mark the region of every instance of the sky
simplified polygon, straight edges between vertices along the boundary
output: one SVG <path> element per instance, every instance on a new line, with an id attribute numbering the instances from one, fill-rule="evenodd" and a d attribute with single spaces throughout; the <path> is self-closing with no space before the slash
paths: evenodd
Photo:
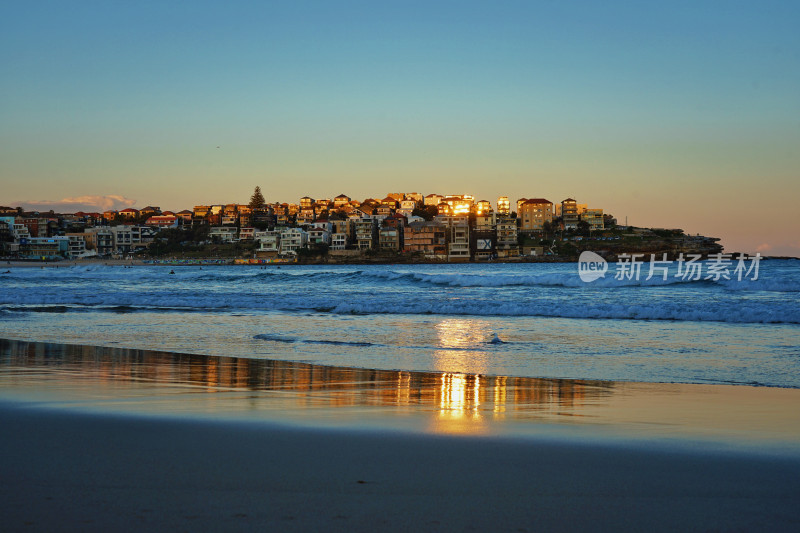
<path id="1" fill-rule="evenodd" d="M 636 226 L 669 227 L 721 238 L 726 250 L 800 256 L 800 224 L 796 207 L 800 189 L 800 3 L 791 1 L 555 2 L 390 1 L 366 2 L 31 1 L 0 4 L 0 205 L 66 210 L 155 206 L 177 211 L 201 204 L 246 203 L 258 184 L 268 201 L 295 202 L 301 197 L 330 198 L 343 193 L 360 200 L 393 192 L 471 194 L 480 199 L 543 197 L 557 203 L 569 196 Z"/>

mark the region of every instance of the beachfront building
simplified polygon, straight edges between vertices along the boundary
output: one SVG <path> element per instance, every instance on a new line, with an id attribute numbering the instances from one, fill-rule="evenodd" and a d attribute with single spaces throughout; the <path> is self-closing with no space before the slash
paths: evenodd
<path id="1" fill-rule="evenodd" d="M 436 259 L 443 259 L 447 257 L 446 235 L 447 227 L 437 222 L 412 222 L 405 228 L 404 241 L 404 251 L 411 253 L 421 253 L 425 258 Z"/>
<path id="2" fill-rule="evenodd" d="M 335 233 L 331 235 L 331 239 L 330 250 L 345 250 L 348 242 L 347 234 L 343 233 Z"/>
<path id="3" fill-rule="evenodd" d="M 553 204 L 549 201 L 541 198 L 527 199 L 520 207 L 518 214 L 518 218 L 520 221 L 520 230 L 524 233 L 541 233 L 546 222 L 552 223 L 553 217 Z"/>
<path id="4" fill-rule="evenodd" d="M 87 255 L 86 243 L 82 233 L 69 233 L 64 236 L 68 238 L 68 248 L 66 258 L 73 259 Z"/>
<path id="5" fill-rule="evenodd" d="M 470 258 L 470 236 L 469 227 L 466 219 L 456 221 L 450 225 L 449 231 L 448 254 L 448 261 L 468 261 Z"/>
<path id="6" fill-rule="evenodd" d="M 128 218 L 135 218 L 139 216 L 139 211 L 133 208 L 127 208 L 120 211 L 119 210 L 119 214 L 121 217 Z"/>
<path id="7" fill-rule="evenodd" d="M 303 196 L 299 201 L 299 208 L 302 209 L 312 209 L 315 201 L 313 198 L 307 196 Z"/>
<path id="8" fill-rule="evenodd" d="M 281 232 L 273 230 L 271 231 L 266 231 L 254 233 L 254 238 L 258 243 L 258 251 L 261 252 L 277 254 L 280 250 L 280 240 Z"/>
<path id="9" fill-rule="evenodd" d="M 398 225 L 382 227 L 379 231 L 379 246 L 381 250 L 398 252 L 403 249 L 403 224 L 398 224 Z"/>
<path id="10" fill-rule="evenodd" d="M 510 202 L 508 196 L 500 196 L 497 201 L 497 206 L 496 213 L 499 215 L 503 215 L 507 216 L 510 215 Z"/>
<path id="11" fill-rule="evenodd" d="M 496 257 L 496 251 L 497 235 L 495 229 L 486 226 L 478 227 L 476 225 L 476 229 L 471 232 L 472 241 L 471 245 L 474 255 L 475 260 L 489 260 Z"/>
<path id="12" fill-rule="evenodd" d="M 298 250 L 305 247 L 308 241 L 308 234 L 303 230 L 299 228 L 286 228 L 281 232 L 280 241 L 280 253 L 283 255 L 296 255 L 297 251 Z"/>
<path id="13" fill-rule="evenodd" d="M 116 252 L 115 247 L 115 241 L 114 234 L 109 227 L 93 227 L 87 229 L 82 235 L 86 243 L 85 247 L 89 250 L 95 250 L 98 255 L 103 256 L 110 255 Z"/>
<path id="14" fill-rule="evenodd" d="M 378 221 L 374 218 L 365 218 L 367 217 L 355 220 L 355 236 L 358 249 L 365 250 L 375 249 L 378 235 Z"/>
<path id="15" fill-rule="evenodd" d="M 18 250 L 19 256 L 23 258 L 34 259 L 57 259 L 69 257 L 70 238 L 65 236 L 57 236 L 55 237 L 32 237 L 20 242 Z"/>
<path id="16" fill-rule="evenodd" d="M 501 258 L 507 258 L 519 256 L 517 223 L 516 219 L 509 217 L 498 217 L 496 224 L 496 248 L 497 256 Z"/>

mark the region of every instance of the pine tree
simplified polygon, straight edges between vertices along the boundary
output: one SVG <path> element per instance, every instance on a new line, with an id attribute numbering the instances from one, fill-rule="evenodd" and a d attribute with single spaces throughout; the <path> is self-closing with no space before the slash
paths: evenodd
<path id="1" fill-rule="evenodd" d="M 263 195 L 259 186 L 256 186 L 253 194 L 250 199 L 249 206 L 252 209 L 258 209 L 263 208 L 265 204 L 265 200 Z"/>

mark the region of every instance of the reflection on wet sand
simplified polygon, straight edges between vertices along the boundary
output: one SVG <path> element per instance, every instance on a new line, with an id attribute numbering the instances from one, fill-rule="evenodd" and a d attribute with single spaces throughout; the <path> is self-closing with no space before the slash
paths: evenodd
<path id="1" fill-rule="evenodd" d="M 34 386 L 44 379 L 72 380 L 75 388 L 82 382 L 95 397 L 105 389 L 118 395 L 121 384 L 160 384 L 218 393 L 241 391 L 278 394 L 285 400 L 287 396 L 299 407 L 348 407 L 369 406 L 424 410 L 436 415 L 435 429 L 442 431 L 479 431 L 483 419 L 540 418 L 556 415 L 565 408 L 576 408 L 589 399 L 599 400 L 611 394 L 614 383 L 600 382 L 485 376 L 478 375 L 358 369 L 269 360 L 182 354 L 164 352 L 0 340 L 0 382 L 6 387 Z M 458 427 L 458 422 L 471 421 L 470 428 Z"/>
<path id="2" fill-rule="evenodd" d="M 722 385 L 692 385 L 525 378 L 474 374 L 367 370 L 271 360 L 180 354 L 165 352 L 0 340 L 0 400 L 20 401 L 55 408 L 68 407 L 153 413 L 256 419 L 315 425 L 386 427 L 440 433 L 476 434 L 491 433 L 536 433 L 594 428 L 594 433 L 603 432 L 629 437 L 710 439 L 714 441 L 770 443 L 800 449 L 800 390 Z"/>

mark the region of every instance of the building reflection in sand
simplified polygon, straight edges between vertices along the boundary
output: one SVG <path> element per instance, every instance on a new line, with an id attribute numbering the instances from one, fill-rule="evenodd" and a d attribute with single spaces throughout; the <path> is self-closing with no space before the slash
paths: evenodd
<path id="1" fill-rule="evenodd" d="M 203 410 L 214 411 L 216 402 L 229 406 L 232 398 L 245 403 L 248 410 L 273 409 L 289 406 L 293 409 L 338 408 L 391 409 L 393 414 L 415 412 L 427 413 L 428 431 L 451 433 L 480 433 L 487 422 L 514 419 L 549 419 L 579 416 L 584 405 L 601 402 L 613 394 L 614 382 L 543 379 L 434 372 L 389 371 L 347 368 L 284 361 L 170 353 L 165 352 L 0 340 L 0 385 L 4 388 L 52 387 L 55 382 L 110 401 L 141 389 L 139 397 L 160 390 L 174 390 L 184 394 L 201 394 Z"/>

